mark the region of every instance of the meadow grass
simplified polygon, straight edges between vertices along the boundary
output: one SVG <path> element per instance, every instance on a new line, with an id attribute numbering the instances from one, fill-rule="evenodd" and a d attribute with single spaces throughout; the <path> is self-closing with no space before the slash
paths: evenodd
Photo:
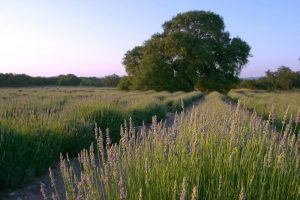
<path id="1" fill-rule="evenodd" d="M 121 139 L 119 144 L 110 144 L 110 140 L 107 136 L 107 146 L 103 145 L 103 137 L 106 133 L 96 127 L 94 131 L 97 140 L 91 145 L 90 149 L 82 150 L 78 157 L 79 164 L 75 164 L 62 156 L 60 162 L 60 169 L 64 184 L 65 191 L 64 198 L 69 199 L 178 199 L 241 199 L 300 199 L 300 140 L 294 135 L 292 126 L 285 126 L 283 131 L 279 132 L 271 126 L 270 121 L 265 121 L 255 113 L 251 113 L 241 105 L 237 106 L 224 102 L 225 96 L 214 92 L 205 97 L 205 101 L 200 106 L 196 107 L 188 114 L 182 113 L 175 116 L 173 127 L 166 128 L 164 123 L 159 123 L 153 117 L 151 129 L 142 128 L 138 133 L 131 124 L 124 124 L 121 130 Z M 53 190 L 52 198 L 56 199 L 60 196 L 55 191 L 55 181 L 50 173 Z M 79 172 L 75 169 L 77 165 L 81 166 Z M 46 195 L 41 188 L 42 194 Z"/>
<path id="2" fill-rule="evenodd" d="M 273 124 L 280 130 L 292 119 L 293 121 L 294 133 L 298 134 L 300 127 L 300 91 L 279 91 L 271 92 L 260 90 L 245 90 L 242 89 L 238 90 L 232 90 L 227 94 L 233 99 L 240 102 L 243 105 L 247 107 L 247 108 L 256 112 L 260 115 L 264 117 L 264 119 L 268 119 L 269 117 L 273 117 Z"/>
<path id="3" fill-rule="evenodd" d="M 92 133 L 96 123 L 104 129 L 109 129 L 109 135 L 112 143 L 118 142 L 120 138 L 120 127 L 123 122 L 131 118 L 133 124 L 138 125 L 151 122 L 152 116 L 157 115 L 158 119 L 162 119 L 166 114 L 169 109 L 167 104 L 162 100 L 170 96 L 179 96 L 176 98 L 185 98 L 186 93 L 182 93 L 175 95 L 171 93 L 150 91 L 146 92 L 124 92 L 113 89 L 85 88 L 50 87 L 48 88 L 24 88 L 20 89 L 16 88 L 0 89 L 0 190 L 7 188 L 14 188 L 36 176 L 45 172 L 49 165 L 59 159 L 59 152 L 64 154 L 68 152 L 70 156 L 76 156 L 81 149 L 88 147 L 95 138 Z"/>

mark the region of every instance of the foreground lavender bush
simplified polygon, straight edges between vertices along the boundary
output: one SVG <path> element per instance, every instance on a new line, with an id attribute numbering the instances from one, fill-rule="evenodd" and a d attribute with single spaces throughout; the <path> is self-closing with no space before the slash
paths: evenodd
<path id="1" fill-rule="evenodd" d="M 150 130 L 143 128 L 137 133 L 131 125 L 124 125 L 121 130 L 121 139 L 119 145 L 111 145 L 109 137 L 107 137 L 106 146 L 103 145 L 103 133 L 99 128 L 95 130 L 97 141 L 95 155 L 93 146 L 88 150 L 82 150 L 78 157 L 80 169 L 76 170 L 78 165 L 70 163 L 68 159 L 61 158 L 60 169 L 64 181 L 65 193 L 62 195 L 68 199 L 300 199 L 300 140 L 294 135 L 292 126 L 287 126 L 281 134 L 271 128 L 270 121 L 262 121 L 255 113 L 251 114 L 240 107 L 224 103 L 220 94 L 216 93 L 211 93 L 200 107 L 194 108 L 187 116 L 183 113 L 176 116 L 172 128 L 166 128 L 163 123 L 157 123 L 155 117 Z M 56 193 L 55 184 L 53 184 L 53 199 L 57 199 L 61 194 Z"/>

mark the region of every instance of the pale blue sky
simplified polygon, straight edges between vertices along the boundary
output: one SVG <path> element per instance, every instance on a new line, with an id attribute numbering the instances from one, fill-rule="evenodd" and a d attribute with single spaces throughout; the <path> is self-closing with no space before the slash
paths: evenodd
<path id="1" fill-rule="evenodd" d="M 140 45 L 153 34 L 162 30 L 161 26 L 165 20 L 169 20 L 178 13 L 193 10 L 207 10 L 212 11 L 222 16 L 225 22 L 226 30 L 230 32 L 233 37 L 238 36 L 248 42 L 252 48 L 251 52 L 253 56 L 247 66 L 242 72 L 241 77 L 262 76 L 267 69 L 275 69 L 281 65 L 285 65 L 295 70 L 300 70 L 300 28 L 300 1 L 294 0 L 276 0 L 264 1 L 254 0 L 250 1 L 226 0 L 172 0 L 153 0 L 149 1 L 139 0 L 119 0 L 99 1 L 85 0 L 0 0 L 0 73 L 8 72 L 47 76 L 70 73 L 80 76 L 102 76 L 114 73 L 121 75 L 125 74 L 124 66 L 121 64 L 124 53 L 135 46 Z"/>

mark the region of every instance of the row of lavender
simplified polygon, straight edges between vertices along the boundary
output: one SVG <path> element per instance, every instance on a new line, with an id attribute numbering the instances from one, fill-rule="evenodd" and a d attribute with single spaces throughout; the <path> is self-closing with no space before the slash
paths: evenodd
<path id="1" fill-rule="evenodd" d="M 190 113 L 177 115 L 171 128 L 164 127 L 164 123 L 159 123 L 154 119 L 150 129 L 143 128 L 138 132 L 129 124 L 125 124 L 121 130 L 121 138 L 119 145 L 111 144 L 109 137 L 106 137 L 106 146 L 103 146 L 103 132 L 99 129 L 95 129 L 96 141 L 88 150 L 82 150 L 78 157 L 78 162 L 70 162 L 68 158 L 61 157 L 60 169 L 64 184 L 64 193 L 58 193 L 52 173 L 50 173 L 53 188 L 52 199 L 64 198 L 69 199 L 178 199 L 241 199 L 300 199 L 300 141 L 294 133 L 294 127 L 286 121 L 281 133 L 272 127 L 272 114 L 269 120 L 263 121 L 255 112 L 251 113 L 239 105 L 235 106 L 224 102 L 224 96 L 214 92 L 205 97 L 205 101 L 200 106 L 193 109 Z M 43 197 L 47 198 L 43 186 L 41 189 Z M 75 170 L 79 165 L 81 170 Z"/>
<path id="2" fill-rule="evenodd" d="M 164 117 L 168 111 L 172 110 L 172 105 L 181 101 L 187 104 L 196 99 L 202 96 L 202 92 L 195 92 L 189 93 L 179 92 L 175 93 L 150 91 L 144 92 L 123 92 L 112 89 L 86 88 L 23 88 L 21 89 L 1 89 L 0 98 L 0 189 L 11 188 L 17 187 L 21 184 L 29 180 L 33 177 L 44 173 L 51 164 L 59 159 L 59 152 L 64 154 L 68 152 L 70 156 L 76 156 L 81 149 L 89 146 L 94 139 L 92 132 L 96 123 L 105 129 L 110 128 L 110 137 L 113 143 L 119 141 L 120 135 L 120 127 L 123 122 L 131 117 L 134 124 L 149 123 L 155 113 L 160 119 Z"/>

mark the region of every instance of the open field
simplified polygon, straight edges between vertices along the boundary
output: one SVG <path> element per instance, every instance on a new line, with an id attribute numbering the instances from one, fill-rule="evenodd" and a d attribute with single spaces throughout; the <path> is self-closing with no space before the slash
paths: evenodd
<path id="1" fill-rule="evenodd" d="M 2 89 L 0 95 L 0 158 L 1 188 L 16 187 L 34 176 L 44 173 L 49 166 L 58 159 L 60 152 L 63 152 L 59 166 L 53 174 L 61 173 L 62 180 L 55 181 L 51 172 L 51 180 L 44 195 L 52 196 L 48 188 L 52 187 L 54 200 L 58 197 L 70 199 L 300 199 L 300 141 L 295 132 L 296 124 L 285 125 L 282 131 L 272 125 L 272 117 L 268 122 L 255 112 L 250 112 L 247 106 L 237 106 L 227 101 L 228 97 L 216 92 L 212 92 L 204 97 L 202 103 L 189 112 L 176 115 L 172 127 L 166 127 L 158 121 L 166 116 L 167 112 L 182 111 L 182 108 L 203 96 L 201 92 L 193 92 L 189 93 L 179 92 L 174 93 L 149 91 L 141 92 L 123 92 L 112 89 L 84 88 L 30 88 L 26 89 Z M 244 97 L 245 105 L 248 100 L 258 104 L 257 95 L 263 103 L 277 97 L 274 103 L 284 107 L 283 95 L 288 96 L 291 110 L 296 115 L 297 93 L 286 93 L 278 94 L 250 91 L 242 91 L 249 95 Z M 229 95 L 236 99 L 244 94 L 233 90 Z M 152 126 L 135 129 L 135 125 L 152 122 Z M 69 161 L 65 154 L 79 158 Z M 274 112 L 280 107 L 274 106 Z M 151 117 L 157 115 L 157 121 Z M 273 107 L 267 103 L 263 106 Z M 268 113 L 264 109 L 261 114 Z M 106 128 L 110 130 L 107 136 Z"/>
<path id="2" fill-rule="evenodd" d="M 241 105 L 245 105 L 249 109 L 254 110 L 260 115 L 267 119 L 271 117 L 273 122 L 279 130 L 285 127 L 291 121 L 295 130 L 296 134 L 300 129 L 300 91 L 285 91 L 269 92 L 261 90 L 231 90 L 228 95 L 233 99 L 240 101 Z"/>
<path id="3" fill-rule="evenodd" d="M 119 141 L 120 135 L 120 125 L 131 118 L 131 123 L 135 125 L 141 125 L 142 122 L 149 123 L 154 115 L 159 119 L 163 119 L 168 111 L 180 111 L 182 102 L 185 107 L 196 99 L 202 96 L 202 92 L 195 92 L 187 93 L 179 92 L 175 93 L 150 91 L 144 92 L 123 92 L 112 89 L 86 88 L 54 88 L 38 88 L 4 89 L 0 89 L 0 190 L 6 188 L 13 188 L 27 181 L 34 176 L 44 173 L 51 163 L 59 159 L 59 153 L 67 153 L 71 156 L 76 155 L 83 147 L 88 147 L 94 139 L 93 130 L 96 124 L 102 128 L 104 133 L 109 129 L 109 137 L 113 143 Z"/>
<path id="4" fill-rule="evenodd" d="M 263 3 L 252 1 L 160 1 L 0 1 L 0 200 L 300 200 L 300 66 L 299 47 L 300 41 L 299 13 L 300 1 Z"/>
<path id="5" fill-rule="evenodd" d="M 64 183 L 66 199 L 194 199 L 300 199 L 300 141 L 290 129 L 280 133 L 270 125 L 270 121 L 264 121 L 255 113 L 251 113 L 243 107 L 228 104 L 223 101 L 226 97 L 218 93 L 214 92 L 205 97 L 205 101 L 186 115 L 182 113 L 176 117 L 173 126 L 167 129 L 161 124 L 154 121 L 150 129 L 143 129 L 137 133 L 127 124 L 123 129 L 119 145 L 108 145 L 104 147 L 102 134 L 99 130 L 95 130 L 97 134 L 97 142 L 93 145 L 97 147 L 97 151 L 93 152 L 93 147 L 80 153 L 78 159 L 80 163 L 80 173 L 74 173 L 74 165 L 66 159 L 61 159 L 60 167 Z M 53 186 L 54 195 L 56 190 Z"/>

